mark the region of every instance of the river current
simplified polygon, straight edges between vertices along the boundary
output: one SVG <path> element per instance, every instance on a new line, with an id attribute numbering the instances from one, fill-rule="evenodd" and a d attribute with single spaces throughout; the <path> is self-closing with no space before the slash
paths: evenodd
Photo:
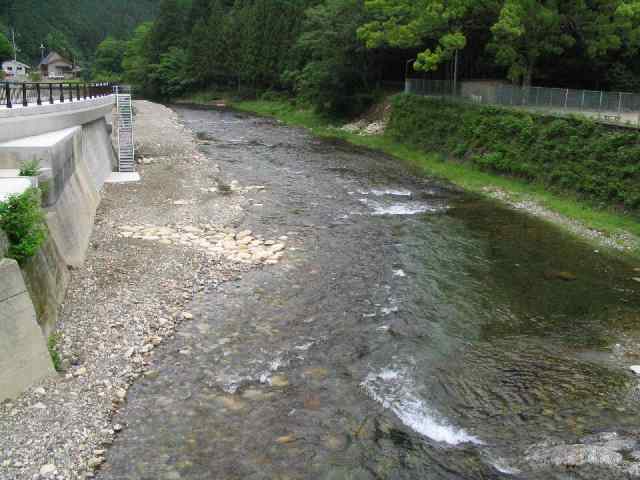
<path id="1" fill-rule="evenodd" d="M 117 421 L 127 426 L 110 452 L 101 479 L 583 479 L 626 478 L 634 473 L 640 419 L 638 382 L 628 367 L 639 361 L 640 301 L 633 265 L 574 238 L 543 221 L 464 192 L 436 179 L 415 177 L 397 161 L 385 155 L 314 137 L 276 122 L 227 111 L 190 107 L 175 107 L 186 125 L 206 141 L 202 151 L 225 172 L 226 180 L 266 187 L 254 194 L 240 226 L 270 238 L 287 237 L 288 249 L 283 263 L 254 270 L 198 296 L 191 307 L 195 320 L 183 326 L 175 345 L 159 349 L 154 362 L 159 375 L 136 383 Z M 187 359 L 178 352 L 187 348 L 192 353 Z"/>

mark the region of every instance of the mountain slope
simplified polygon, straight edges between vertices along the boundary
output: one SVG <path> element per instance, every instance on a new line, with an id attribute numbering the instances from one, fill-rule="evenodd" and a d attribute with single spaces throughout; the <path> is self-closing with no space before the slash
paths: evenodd
<path id="1" fill-rule="evenodd" d="M 16 33 L 16 40 L 21 52 L 20 56 L 25 60 L 35 62 L 40 59 L 40 46 L 52 32 L 59 38 L 62 33 L 71 46 L 81 58 L 88 59 L 93 53 L 97 45 L 108 35 L 119 37 L 126 36 L 139 23 L 153 18 L 157 11 L 160 0 L 0 0 L 0 28 L 5 31 L 15 27 Z"/>

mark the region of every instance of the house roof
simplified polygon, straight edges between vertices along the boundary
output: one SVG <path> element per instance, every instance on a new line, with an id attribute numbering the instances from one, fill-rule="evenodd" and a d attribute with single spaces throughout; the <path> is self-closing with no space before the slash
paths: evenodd
<path id="1" fill-rule="evenodd" d="M 70 66 L 72 66 L 72 62 L 67 59 L 58 53 L 54 51 L 51 51 L 40 63 L 40 65 L 48 65 L 51 63 L 65 63 L 69 65 Z"/>

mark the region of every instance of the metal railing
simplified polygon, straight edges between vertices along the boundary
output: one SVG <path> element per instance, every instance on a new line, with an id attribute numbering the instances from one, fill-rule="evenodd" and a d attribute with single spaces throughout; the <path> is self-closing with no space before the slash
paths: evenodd
<path id="1" fill-rule="evenodd" d="M 54 83 L 46 82 L 28 83 L 0 82 L 0 107 L 10 108 L 61 103 L 68 103 L 101 97 L 112 94 L 114 89 L 113 85 L 109 83 Z"/>
<path id="2" fill-rule="evenodd" d="M 492 105 L 527 109 L 545 113 L 562 115 L 579 114 L 595 119 L 601 122 L 627 126 L 640 126 L 640 94 L 634 93 L 598 91 L 540 87 L 523 87 L 497 83 L 488 84 L 483 82 L 465 81 L 460 82 L 454 93 L 453 82 L 445 80 L 406 79 L 405 92 L 428 96 L 450 97 L 477 104 Z"/>

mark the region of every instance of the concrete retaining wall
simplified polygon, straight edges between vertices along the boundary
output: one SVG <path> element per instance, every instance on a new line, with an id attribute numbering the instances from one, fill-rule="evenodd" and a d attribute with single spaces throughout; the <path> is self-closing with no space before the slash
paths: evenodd
<path id="1" fill-rule="evenodd" d="M 0 263 L 0 316 L 0 400 L 16 396 L 35 382 L 53 373 L 52 363 L 41 331 L 37 324 L 35 311 L 18 265 L 14 260 L 2 259 Z"/>
<path id="2" fill-rule="evenodd" d="M 59 306 L 63 302 L 70 278 L 69 268 L 83 264 L 91 235 L 96 211 L 101 199 L 100 192 L 115 162 L 110 131 L 104 116 L 112 110 L 110 105 L 98 105 L 93 112 L 78 110 L 53 114 L 59 121 L 34 116 L 30 119 L 35 126 L 25 128 L 25 132 L 39 131 L 52 125 L 62 126 L 62 130 L 45 132 L 31 137 L 11 140 L 0 144 L 0 168 L 18 168 L 22 162 L 37 158 L 49 175 L 46 185 L 48 238 L 41 250 L 20 269 L 14 261 L 2 258 L 6 252 L 5 235 L 0 235 L 0 307 L 0 401 L 18 394 L 29 385 L 52 372 L 51 362 L 46 346 L 46 339 L 54 329 L 57 321 Z M 6 133 L 3 128 L 7 121 L 24 120 L 29 117 L 0 118 L 0 140 Z M 72 120 L 79 123 L 71 125 Z"/>

